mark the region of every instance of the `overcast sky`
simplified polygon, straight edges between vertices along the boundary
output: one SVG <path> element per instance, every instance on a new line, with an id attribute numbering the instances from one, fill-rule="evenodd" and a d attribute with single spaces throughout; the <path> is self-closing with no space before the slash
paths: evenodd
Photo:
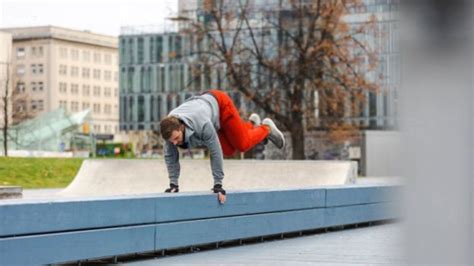
<path id="1" fill-rule="evenodd" d="M 51 25 L 82 30 L 89 30 L 93 32 L 117 36 L 120 35 L 120 26 L 153 25 L 157 25 L 161 28 L 167 20 L 165 19 L 177 13 L 177 0 L 66 0 L 0 0 L 0 27 L 11 27 Z"/>

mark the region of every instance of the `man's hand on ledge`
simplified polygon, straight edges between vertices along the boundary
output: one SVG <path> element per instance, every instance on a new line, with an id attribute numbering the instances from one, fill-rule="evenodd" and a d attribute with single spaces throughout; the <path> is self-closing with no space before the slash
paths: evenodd
<path id="1" fill-rule="evenodd" d="M 166 189 L 165 192 L 168 193 L 175 193 L 179 192 L 179 186 L 174 184 L 170 183 L 170 188 Z"/>
<path id="2" fill-rule="evenodd" d="M 219 204 L 224 204 L 226 200 L 226 191 L 223 189 L 221 184 L 215 184 L 212 190 L 213 192 L 218 194 L 218 201 L 221 203 Z"/>

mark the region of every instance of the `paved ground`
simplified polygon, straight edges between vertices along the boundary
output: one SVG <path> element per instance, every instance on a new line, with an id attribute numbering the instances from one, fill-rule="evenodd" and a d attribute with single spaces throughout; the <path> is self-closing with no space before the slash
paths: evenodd
<path id="1" fill-rule="evenodd" d="M 168 256 L 124 263 L 124 265 L 144 266 L 149 265 L 274 265 L 327 265 L 331 266 L 338 265 L 403 265 L 402 245 L 401 237 L 402 231 L 401 224 L 392 223 L 373 226 L 312 235 L 281 240 L 275 240 L 268 242 L 203 251 L 180 255 Z"/>
<path id="2" fill-rule="evenodd" d="M 23 192 L 23 199 L 48 199 L 55 198 L 56 193 L 58 193 L 63 190 L 61 189 L 24 189 Z"/>

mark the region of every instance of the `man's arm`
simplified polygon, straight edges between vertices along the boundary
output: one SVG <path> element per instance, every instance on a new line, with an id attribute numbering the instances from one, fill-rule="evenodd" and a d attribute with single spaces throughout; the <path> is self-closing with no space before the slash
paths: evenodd
<path id="1" fill-rule="evenodd" d="M 216 132 L 211 122 L 209 122 L 204 124 L 203 129 L 202 138 L 209 150 L 210 154 L 210 159 L 211 167 L 215 185 L 222 185 L 222 181 L 224 177 L 223 164 L 223 154 L 221 146 Z"/>
<path id="2" fill-rule="evenodd" d="M 169 176 L 170 182 L 170 183 L 175 185 L 178 186 L 178 180 L 180 173 L 179 152 L 176 146 L 169 142 L 170 141 L 165 141 L 164 152 L 164 156 Z"/>

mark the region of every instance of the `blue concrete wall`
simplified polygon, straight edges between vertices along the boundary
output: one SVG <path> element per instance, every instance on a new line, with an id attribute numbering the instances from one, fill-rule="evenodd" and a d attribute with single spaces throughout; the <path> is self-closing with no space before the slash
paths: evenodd
<path id="1" fill-rule="evenodd" d="M 323 188 L 230 192 L 226 204 L 220 205 L 216 199 L 216 195 L 209 193 L 158 194 L 132 197 L 122 197 L 70 200 L 5 202 L 0 204 L 0 265 L 32 265 L 54 263 L 153 251 L 222 241 L 239 239 L 373 221 L 377 221 L 396 218 L 397 214 L 394 208 L 395 194 L 400 188 L 393 186 L 350 186 Z"/>

